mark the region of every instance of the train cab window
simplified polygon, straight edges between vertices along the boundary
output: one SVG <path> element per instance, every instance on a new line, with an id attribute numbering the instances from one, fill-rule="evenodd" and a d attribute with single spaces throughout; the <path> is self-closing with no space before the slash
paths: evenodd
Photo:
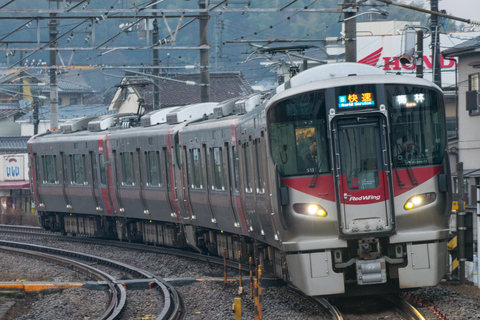
<path id="1" fill-rule="evenodd" d="M 103 154 L 99 154 L 99 163 L 100 177 L 100 181 L 101 185 L 106 185 L 106 167 L 105 163 L 104 154 L 102 153 Z"/>
<path id="2" fill-rule="evenodd" d="M 134 169 L 133 158 L 133 154 L 129 152 L 124 152 L 120 154 L 121 161 L 122 179 L 123 177 L 122 184 L 122 185 L 131 186 L 133 186 L 135 181 L 134 178 Z"/>
<path id="3" fill-rule="evenodd" d="M 325 95 L 325 91 L 318 91 L 316 92 L 304 93 L 282 101 L 270 107 L 267 112 L 267 117 L 272 158 L 277 165 L 280 172 L 284 176 L 323 173 L 329 172 L 329 153 L 327 139 L 327 125 Z"/>
<path id="4" fill-rule="evenodd" d="M 149 151 L 145 153 L 146 157 L 147 165 L 147 175 L 148 181 L 147 181 L 149 186 L 161 186 L 161 178 L 160 169 L 159 156 L 159 152 L 155 151 Z"/>
<path id="5" fill-rule="evenodd" d="M 202 171 L 201 160 L 200 149 L 194 148 L 196 149 L 190 149 L 188 154 L 189 172 L 188 179 L 189 177 L 189 184 L 192 189 L 203 189 L 202 178 Z"/>
<path id="6" fill-rule="evenodd" d="M 393 163 L 395 167 L 416 166 L 438 164 L 442 162 L 443 158 L 443 154 L 446 147 L 445 113 L 443 107 L 443 95 L 435 90 L 416 86 L 402 85 L 388 85 L 386 88 L 387 105 L 390 118 L 391 130 L 391 142 Z"/>
<path id="7" fill-rule="evenodd" d="M 213 173 L 212 182 L 213 180 L 212 190 L 225 190 L 223 183 L 224 172 L 223 171 L 223 159 L 222 148 L 216 147 L 211 149 L 211 154 L 213 166 L 212 167 Z"/>
<path id="8" fill-rule="evenodd" d="M 56 158 L 56 156 L 54 155 L 44 155 L 46 156 L 42 156 L 43 178 L 43 182 L 47 184 L 53 184 L 58 183 L 57 180 Z"/>
<path id="9" fill-rule="evenodd" d="M 71 184 L 82 185 L 87 184 L 86 180 L 85 171 L 85 159 L 84 155 L 78 154 L 74 154 L 76 155 L 70 155 L 71 180 Z"/>

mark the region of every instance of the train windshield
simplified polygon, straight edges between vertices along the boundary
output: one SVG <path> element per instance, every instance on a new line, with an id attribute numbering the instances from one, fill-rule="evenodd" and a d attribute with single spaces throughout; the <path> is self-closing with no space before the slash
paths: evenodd
<path id="1" fill-rule="evenodd" d="M 326 116 L 325 95 L 325 91 L 317 91 L 298 95 L 282 101 L 270 108 L 267 115 L 268 119 L 270 136 L 270 142 L 273 161 L 277 164 L 279 172 L 284 176 L 322 173 L 329 172 L 329 163 L 327 137 L 327 127 Z"/>
<path id="2" fill-rule="evenodd" d="M 446 144 L 445 125 L 445 117 L 443 101 L 441 94 L 431 89 L 406 85 L 386 85 L 386 95 L 388 110 L 390 116 L 392 156 L 395 167 L 415 166 L 437 164 L 441 163 Z"/>

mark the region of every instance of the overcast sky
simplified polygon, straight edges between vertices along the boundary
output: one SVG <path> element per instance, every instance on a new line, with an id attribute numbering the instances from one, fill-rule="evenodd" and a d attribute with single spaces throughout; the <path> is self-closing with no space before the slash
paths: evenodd
<path id="1" fill-rule="evenodd" d="M 447 13 L 462 18 L 480 21 L 480 0 L 439 0 L 439 9 L 441 10 L 443 9 L 447 11 Z M 428 5 L 427 7 L 430 8 L 429 1 L 427 1 Z"/>

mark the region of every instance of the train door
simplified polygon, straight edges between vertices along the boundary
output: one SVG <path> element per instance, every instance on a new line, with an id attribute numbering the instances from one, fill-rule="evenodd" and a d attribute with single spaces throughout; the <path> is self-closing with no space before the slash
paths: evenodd
<path id="1" fill-rule="evenodd" d="M 391 176 L 388 167 L 387 135 L 384 116 L 357 116 L 349 118 L 342 118 L 333 122 L 336 174 L 339 196 L 339 207 L 340 233 L 347 236 L 391 232 L 395 230 L 391 191 Z"/>

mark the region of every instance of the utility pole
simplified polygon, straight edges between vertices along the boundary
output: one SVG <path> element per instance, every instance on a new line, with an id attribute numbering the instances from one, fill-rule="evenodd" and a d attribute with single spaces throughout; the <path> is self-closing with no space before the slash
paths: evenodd
<path id="1" fill-rule="evenodd" d="M 209 57 L 209 49 L 200 49 L 200 70 L 201 102 L 210 102 L 210 90 Z M 208 12 L 199 12 L 200 42 L 200 46 L 208 46 L 208 21 L 210 17 Z M 199 9 L 207 9 L 206 2 L 207 0 L 199 0 Z"/>
<path id="2" fill-rule="evenodd" d="M 423 32 L 422 30 L 418 30 L 416 34 L 417 34 L 417 46 L 416 71 L 416 77 L 423 78 Z"/>
<path id="3" fill-rule="evenodd" d="M 157 13 L 154 13 L 155 18 L 153 21 L 153 25 L 152 42 L 154 46 L 153 53 L 153 67 L 154 65 L 153 73 L 154 77 L 153 82 L 153 110 L 157 110 L 161 108 L 160 101 L 160 91 L 159 89 L 160 81 L 158 77 L 159 73 L 159 69 L 157 68 L 159 65 L 159 50 L 155 48 L 159 40 L 158 21 L 156 17 Z M 155 3 L 152 9 L 157 9 L 157 4 Z M 148 27 L 147 25 L 147 32 L 149 32 Z"/>
<path id="4" fill-rule="evenodd" d="M 54 131 L 58 129 L 58 96 L 57 73 L 57 63 L 56 58 L 57 54 L 57 50 L 50 50 L 50 97 L 51 119 L 50 130 Z M 52 18 L 49 23 L 49 39 L 51 43 L 50 46 L 52 48 L 56 48 L 57 44 L 56 39 L 58 34 L 57 27 L 57 23 L 55 19 L 56 15 L 55 13 L 49 13 L 50 17 Z"/>
<path id="5" fill-rule="evenodd" d="M 439 31 L 438 16 L 435 14 L 431 14 L 431 24 L 430 26 L 432 34 L 432 43 L 431 43 L 433 54 L 433 82 L 440 87 L 442 82 L 441 79 L 441 75 L 440 52 L 440 44 Z M 438 12 L 438 0 L 430 0 L 431 7 L 431 11 Z"/>
<path id="6" fill-rule="evenodd" d="M 356 18 L 354 17 L 357 13 L 352 10 L 344 12 L 345 36 L 345 62 L 357 62 L 357 58 L 356 35 Z M 345 0 L 343 8 L 346 9 L 349 7 L 354 8 L 356 1 L 354 0 Z"/>
<path id="7" fill-rule="evenodd" d="M 33 117 L 34 131 L 34 135 L 36 135 L 38 134 L 39 116 L 39 103 L 38 98 L 34 98 L 33 101 Z"/>

